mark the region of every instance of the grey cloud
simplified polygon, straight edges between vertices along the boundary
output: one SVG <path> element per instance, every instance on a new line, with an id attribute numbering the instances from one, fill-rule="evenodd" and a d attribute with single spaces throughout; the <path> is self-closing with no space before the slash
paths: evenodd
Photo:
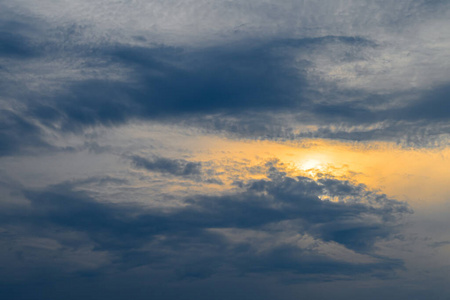
<path id="1" fill-rule="evenodd" d="M 149 171 L 156 172 L 165 173 L 177 176 L 183 176 L 188 177 L 201 175 L 201 163 L 187 161 L 182 159 L 172 159 L 161 157 L 156 157 L 150 160 L 139 156 L 132 156 L 131 159 L 132 162 L 135 167 L 144 169 Z"/>
<path id="2" fill-rule="evenodd" d="M 244 42 L 221 46 L 195 49 L 163 46 L 133 46 L 122 44 L 85 45 L 67 42 L 68 48 L 62 49 L 53 42 L 46 45 L 48 52 L 77 57 L 94 69 L 103 65 L 110 66 L 127 74 L 127 78 L 112 79 L 107 76 L 99 76 L 66 82 L 67 88 L 52 92 L 44 97 L 27 91 L 15 92 L 7 88 L 8 97 L 24 102 L 24 109 L 13 112 L 25 120 L 33 120 L 52 130 L 78 132 L 91 126 L 104 125 L 109 126 L 120 125 L 132 120 L 146 120 L 195 126 L 226 132 L 234 136 L 269 139 L 297 139 L 308 137 L 355 140 L 407 140 L 411 143 L 430 144 L 436 135 L 449 134 L 444 122 L 448 117 L 446 113 L 446 96 L 448 88 L 444 85 L 428 91 L 413 91 L 415 99 L 395 108 L 386 108 L 387 104 L 400 97 L 411 98 L 411 94 L 370 94 L 361 90 L 343 89 L 306 76 L 306 70 L 313 66 L 307 55 L 328 47 L 339 47 L 339 59 L 343 61 L 364 60 L 359 53 L 379 47 L 377 42 L 358 36 L 324 36 L 313 38 L 260 40 L 254 43 Z M 295 127 L 306 125 L 319 125 L 319 130 L 297 134 Z M 435 135 L 420 135 L 424 128 L 424 123 Z M 349 130 L 355 126 L 366 126 L 367 130 Z M 26 59 L 16 58 L 18 63 L 26 65 Z M 13 147 L 21 148 L 21 143 L 11 141 Z M 35 57 L 27 52 L 19 51 L 24 56 Z M 384 126 L 373 129 L 374 124 L 384 123 Z M 6 126 L 4 130 L 14 132 L 13 128 Z M 68 33 L 66 39 L 74 38 Z"/>
<path id="3" fill-rule="evenodd" d="M 37 55 L 38 51 L 31 45 L 31 41 L 24 37 L 20 35 L 9 33 L 11 32 L 0 31 L 0 56 L 10 58 L 16 59 L 23 58 L 31 58 Z"/>
<path id="4" fill-rule="evenodd" d="M 51 155 L 50 151 L 91 151 L 91 160 L 106 154 L 115 158 L 137 152 L 139 137 L 123 146 L 109 140 L 113 127 L 138 123 L 193 127 L 192 131 L 234 138 L 288 140 L 315 138 L 357 141 L 394 141 L 410 146 L 436 146 L 447 142 L 450 133 L 449 116 L 448 40 L 446 30 L 450 2 L 425 0 L 389 1 L 226 1 L 208 2 L 192 0 L 182 4 L 168 1 L 68 1 L 59 3 L 44 0 L 38 5 L 27 1 L 0 1 L 0 156 L 7 164 L 15 154 Z M 275 299 L 365 298 L 436 299 L 449 293 L 444 276 L 436 283 L 430 274 L 414 288 L 412 282 L 360 285 L 360 278 L 390 279 L 405 267 L 401 256 L 376 246 L 396 238 L 404 217 L 412 212 L 408 205 L 357 183 L 319 175 L 317 179 L 289 176 L 272 165 L 265 180 L 237 181 L 229 191 L 213 196 L 200 194 L 181 199 L 169 193 L 157 199 L 153 196 L 183 179 L 183 187 L 222 183 L 209 168 L 212 163 L 156 156 L 126 156 L 126 162 L 134 168 L 164 178 L 141 190 L 135 181 L 102 175 L 101 162 L 95 176 L 40 188 L 29 188 L 2 180 L 0 220 L 0 294 L 8 299 Z M 16 178 L 29 178 L 33 173 L 25 158 L 18 166 L 24 169 L 1 171 Z M 71 162 L 58 164 L 64 157 L 56 161 L 63 178 L 86 171 L 80 163 L 75 171 Z M 302 283 L 293 294 L 287 294 L 288 285 L 267 291 L 274 281 Z M 428 246 L 435 250 L 448 244 L 444 235 Z M 155 138 L 145 150 L 164 155 Z M 146 196 L 150 207 L 129 202 Z M 156 207 L 160 202 L 173 200 L 177 206 Z M 107 133 L 103 143 L 89 132 Z M 341 295 L 332 287 L 344 278 Z M 52 170 L 42 170 L 43 175 L 55 176 Z M 126 174 L 127 170 L 115 170 L 111 174 Z M 334 281 L 329 286 L 316 284 Z"/>
<path id="5" fill-rule="evenodd" d="M 124 124 L 131 120 L 144 120 L 194 126 L 227 132 L 233 136 L 267 139 L 298 139 L 309 137 L 351 140 L 373 140 L 406 141 L 420 145 L 431 145 L 449 132 L 445 123 L 448 119 L 446 100 L 448 85 L 445 78 L 440 79 L 440 86 L 430 86 L 398 92 L 387 92 L 362 88 L 344 88 L 336 82 L 324 80 L 315 70 L 322 57 L 338 63 L 354 62 L 372 63 L 370 51 L 381 51 L 387 46 L 382 37 L 352 30 L 335 31 L 333 25 L 343 28 L 352 23 L 371 27 L 375 23 L 365 24 L 356 16 L 348 25 L 336 21 L 336 15 L 332 13 L 334 23 L 319 24 L 317 34 L 285 34 L 278 37 L 264 35 L 257 38 L 209 45 L 186 45 L 147 43 L 145 37 L 131 44 L 117 39 L 96 39 L 90 36 L 93 26 L 73 21 L 56 27 L 44 19 L 33 17 L 22 20 L 12 5 L 3 17 L 0 54 L 11 59 L 2 66 L 2 95 L 22 104 L 13 113 L 29 123 L 37 122 L 49 129 L 63 134 L 69 131 L 79 132 L 92 126 L 112 126 Z M 381 3 L 371 5 L 365 3 L 360 6 L 381 13 L 374 19 L 387 28 L 400 25 L 402 29 L 415 18 L 400 18 L 392 12 L 403 12 L 407 15 L 428 20 L 447 8 L 445 1 L 411 1 L 391 6 L 388 12 Z M 41 67 L 52 73 L 48 68 L 69 69 L 56 81 L 51 75 L 44 81 L 38 75 Z M 329 21 L 330 13 L 319 5 L 305 3 L 295 8 L 305 7 L 320 14 L 320 18 Z M 295 127 L 310 125 L 319 126 L 319 130 L 298 134 Z M 4 139 L 14 149 L 26 148 L 28 143 Z M 15 129 L 6 124 L 3 129 L 8 137 L 14 135 Z M 272 13 L 265 4 L 257 10 L 264 15 Z M 352 4 L 341 7 L 351 17 Z M 57 65 L 47 64 L 55 58 L 59 59 Z M 305 19 L 303 24 L 313 24 L 315 20 Z M 290 2 L 276 6 L 285 9 Z M 354 130 L 354 126 L 366 126 L 361 130 Z M 9 71 L 17 72 L 16 76 L 10 76 Z M 282 120 L 287 113 L 290 120 Z M 394 102 L 400 102 L 394 107 L 389 105 Z M 385 126 L 377 127 L 380 122 Z M 38 136 L 36 142 L 43 139 Z"/>
<path id="6" fill-rule="evenodd" d="M 52 146 L 45 142 L 42 138 L 42 133 L 40 128 L 25 118 L 9 110 L 0 110 L 0 156 L 10 155 L 14 155 L 25 150 L 38 149 L 52 149 Z"/>
<path id="7" fill-rule="evenodd" d="M 444 246 L 446 246 L 450 244 L 450 241 L 438 241 L 440 242 L 435 242 L 428 245 L 433 248 L 438 248 Z"/>
<path id="8" fill-rule="evenodd" d="M 375 254 L 374 242 L 392 237 L 403 216 L 412 212 L 406 204 L 369 190 L 362 185 L 355 185 L 350 182 L 324 178 L 317 181 L 304 177 L 291 178 L 273 168 L 269 179 L 252 181 L 242 184 L 241 191 L 220 196 L 196 196 L 185 200 L 186 205 L 169 210 L 149 209 L 130 204 L 115 204 L 97 201 L 86 192 L 77 191 L 77 182 L 67 182 L 41 190 L 23 190 L 24 195 L 30 202 L 29 208 L 18 211 L 2 212 L 1 226 L 11 233 L 2 236 L 3 241 L 10 241 L 11 234 L 25 240 L 33 237 L 53 241 L 68 251 L 93 245 L 88 255 L 105 255 L 109 258 L 103 267 L 94 269 L 98 276 L 107 273 L 147 266 L 151 266 L 180 278 L 201 278 L 219 274 L 224 267 L 238 274 L 286 272 L 296 274 L 337 275 L 353 276 L 359 274 L 388 274 L 402 267 L 402 262 Z M 373 262 L 352 262 L 320 254 L 313 244 L 322 244 L 325 248 L 338 246 L 373 260 Z M 233 230 L 240 234 L 250 231 L 265 238 L 259 242 L 267 241 L 266 250 L 260 253 L 257 239 L 234 241 L 226 236 L 226 230 Z M 315 243 L 303 248 L 282 239 L 284 235 L 309 236 Z M 39 265 L 52 265 L 52 258 L 36 256 Z M 22 252 L 25 257 L 32 254 L 15 242 L 10 247 Z M 52 268 L 54 274 L 65 274 L 65 270 Z M 336 202 L 319 199 L 324 196 L 333 198 Z M 68 239 L 62 239 L 60 234 L 65 232 Z M 116 180 L 107 178 L 108 183 L 114 184 Z M 104 182 L 89 178 L 88 182 Z M 80 236 L 75 240 L 69 236 Z"/>
<path id="9" fill-rule="evenodd" d="M 392 111 L 392 118 L 403 119 L 410 121 L 423 121 L 423 120 L 439 122 L 448 122 L 450 119 L 450 103 L 449 99 L 450 91 L 450 84 L 444 84 L 436 87 L 430 90 L 421 93 L 420 98 L 406 106 Z"/>

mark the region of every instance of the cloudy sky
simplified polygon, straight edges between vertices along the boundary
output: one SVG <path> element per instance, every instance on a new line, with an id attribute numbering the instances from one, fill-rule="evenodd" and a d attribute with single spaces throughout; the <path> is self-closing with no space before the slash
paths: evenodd
<path id="1" fill-rule="evenodd" d="M 0 294 L 11 300 L 94 299 L 262 299 L 450 299 L 450 1 L 431 0 L 372 1 L 366 0 L 182 0 L 90 0 L 0 0 Z"/>

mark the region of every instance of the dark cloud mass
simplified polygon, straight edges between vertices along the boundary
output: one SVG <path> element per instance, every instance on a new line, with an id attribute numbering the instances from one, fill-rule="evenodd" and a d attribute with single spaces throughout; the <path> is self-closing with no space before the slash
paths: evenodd
<path id="1" fill-rule="evenodd" d="M 374 245 L 376 241 L 392 237 L 403 215 L 412 212 L 407 205 L 366 189 L 363 185 L 355 185 L 349 182 L 326 178 L 315 180 L 303 177 L 291 178 L 272 168 L 270 179 L 251 181 L 244 184 L 239 192 L 218 196 L 196 196 L 185 199 L 185 205 L 168 211 L 142 208 L 138 206 L 100 202 L 85 192 L 77 191 L 76 183 L 65 183 L 40 190 L 24 190 L 24 195 L 30 202 L 30 207 L 20 211 L 2 211 L 1 227 L 6 229 L 2 236 L 2 244 L 10 244 L 9 252 L 22 253 L 20 257 L 7 264 L 9 268 L 16 268 L 32 277 L 44 275 L 23 265 L 22 260 L 32 260 L 62 274 L 69 272 L 66 266 L 72 264 L 70 252 L 85 247 L 91 252 L 106 255 L 110 258 L 101 266 L 76 267 L 73 272 L 89 272 L 96 276 L 104 276 L 124 270 L 147 266 L 183 278 L 209 277 L 216 273 L 233 271 L 242 274 L 284 272 L 296 274 L 321 274 L 316 280 L 324 280 L 331 275 L 349 276 L 360 273 L 374 274 L 391 271 L 402 266 L 402 262 L 376 255 Z M 24 240 L 41 239 L 43 244 L 35 254 L 26 251 L 18 240 L 12 238 L 20 233 Z M 348 251 L 350 256 L 331 256 L 321 252 L 320 243 L 340 247 L 340 255 Z M 61 267 L 44 264 L 52 254 L 60 253 Z M 309 244 L 302 246 L 296 242 L 289 241 L 284 235 L 310 238 Z M 265 237 L 260 240 L 254 238 L 242 239 L 249 231 Z M 364 255 L 368 261 L 359 262 L 353 258 L 357 255 Z M 330 197 L 335 201 L 320 200 L 324 196 Z M 236 236 L 227 236 L 227 232 L 235 232 Z M 1 260 L 7 259 L 8 255 L 4 253 Z M 54 244 L 60 245 L 55 249 L 51 249 Z"/>
<path id="2" fill-rule="evenodd" d="M 11 58 L 32 58 L 36 54 L 36 50 L 30 45 L 28 40 L 20 35 L 15 34 L 8 32 L 0 31 L 0 55 L 4 57 Z"/>
<path id="3" fill-rule="evenodd" d="M 60 95 L 55 95 L 55 100 L 49 104 L 64 114 L 62 121 L 63 128 L 70 129 L 74 127 L 96 124 L 117 124 L 133 118 L 154 119 L 183 119 L 192 115 L 206 115 L 214 113 L 236 114 L 245 111 L 277 111 L 298 106 L 302 101 L 301 90 L 305 83 L 293 66 L 289 66 L 287 59 L 277 54 L 270 44 L 257 47 L 246 45 L 229 46 L 218 48 L 195 50 L 174 49 L 169 47 L 151 48 L 139 48 L 122 45 L 116 46 L 111 45 L 109 49 L 105 48 L 99 53 L 102 57 L 131 70 L 134 76 L 132 83 L 99 79 L 82 81 L 71 85 L 69 90 Z M 41 118 L 39 111 L 35 109 L 37 118 Z"/>
<path id="4" fill-rule="evenodd" d="M 139 156 L 132 156 L 131 160 L 134 166 L 138 168 L 142 168 L 149 171 L 153 171 L 158 172 L 165 173 L 177 176 L 187 176 L 185 177 L 200 175 L 201 173 L 201 163 L 190 162 L 185 160 L 175 159 L 176 160 L 161 157 L 157 157 L 153 159 L 149 160 Z"/>
<path id="5" fill-rule="evenodd" d="M 14 154 L 20 151 L 23 147 L 32 148 L 48 149 L 52 147 L 49 145 L 40 138 L 41 134 L 40 128 L 26 119 L 8 110 L 0 110 L 0 156 Z"/>
<path id="6" fill-rule="evenodd" d="M 153 47 L 149 48 L 123 45 L 106 45 L 94 51 L 82 48 L 77 56 L 83 55 L 87 61 L 103 61 L 128 71 L 133 77 L 130 81 L 96 78 L 79 80 L 68 84 L 68 89 L 51 93 L 44 96 L 23 91 L 19 93 L 5 90 L 9 97 L 15 97 L 25 103 L 25 110 L 13 112 L 23 118 L 31 118 L 53 130 L 77 131 L 88 126 L 122 124 L 132 119 L 157 120 L 166 122 L 206 126 L 210 128 L 244 136 L 263 138 L 303 138 L 291 132 L 293 124 L 279 122 L 273 128 L 266 119 L 276 117 L 276 112 L 292 114 L 302 125 L 318 125 L 325 129 L 308 133 L 315 137 L 348 139 L 353 140 L 397 140 L 409 135 L 419 134 L 423 127 L 421 121 L 426 120 L 427 126 L 438 133 L 448 133 L 442 121 L 448 118 L 445 108 L 446 98 L 446 86 L 430 92 L 419 92 L 417 100 L 398 109 L 373 109 L 373 101 L 360 93 L 352 91 L 322 90 L 319 94 L 314 83 L 307 81 L 304 72 L 311 64 L 306 60 L 294 60 L 295 55 L 301 55 L 330 45 L 343 47 L 374 48 L 373 42 L 357 37 L 329 37 L 289 40 L 275 40 L 255 45 L 245 43 L 220 47 L 193 50 L 169 47 Z M 20 64 L 34 55 L 24 50 L 13 60 Z M 3 51 L 4 55 L 8 55 L 18 42 L 7 39 Z M 347 128 L 362 124 L 370 129 L 350 133 Z M 370 126 L 384 121 L 385 126 L 373 133 Z M 328 133 L 330 126 L 342 128 L 332 133 Z M 215 120 L 213 126 L 207 121 L 213 114 Z M 3 131 L 15 131 L 14 127 L 5 126 Z M 21 143 L 12 142 L 11 147 L 19 147 Z M 50 52 L 55 51 L 61 55 L 60 50 L 50 48 Z M 357 97 L 357 101 L 345 100 Z M 406 124 L 399 128 L 398 123 Z"/>
<path id="7" fill-rule="evenodd" d="M 22 68 L 30 61 L 44 61 L 52 57 L 72 56 L 83 61 L 86 68 L 110 67 L 101 72 L 126 72 L 129 78 L 113 79 L 108 75 L 67 81 L 65 89 L 58 89 L 52 92 L 38 93 L 28 90 L 27 86 L 35 83 L 26 83 L 18 77 L 6 79 L 9 84 L 2 92 L 5 96 L 23 102 L 22 109 L 11 112 L 21 118 L 34 120 L 52 130 L 75 131 L 91 126 L 123 124 L 130 120 L 156 120 L 173 123 L 201 126 L 247 137 L 296 139 L 307 136 L 356 140 L 405 140 L 406 136 L 421 134 L 424 119 L 434 133 L 430 138 L 448 131 L 443 121 L 448 118 L 445 107 L 447 91 L 446 85 L 429 91 L 413 91 L 416 100 L 405 103 L 401 108 L 387 109 L 377 105 L 395 100 L 396 95 L 368 95 L 357 90 L 342 89 L 308 79 L 306 72 L 315 64 L 307 59 L 308 55 L 329 48 L 345 49 L 337 59 L 342 62 L 364 61 L 361 51 L 379 48 L 376 42 L 357 36 L 326 36 L 314 38 L 288 39 L 272 39 L 253 43 L 245 42 L 197 49 L 165 46 L 133 46 L 122 44 L 81 45 L 72 41 L 62 48 L 53 40 L 49 42 L 35 41 L 22 35 L 16 27 L 10 26 L 11 32 L 2 33 L 3 44 L 0 53 Z M 277 119 L 277 113 L 289 113 L 298 123 L 278 122 L 274 127 L 267 123 L 268 118 Z M 292 128 L 300 125 L 317 125 L 324 129 L 302 134 L 295 134 Z M 83 29 L 70 28 L 61 34 L 69 41 L 79 37 L 71 31 Z M 11 141 L 11 147 L 27 148 L 29 142 Z M 5 135 L 13 135 L 15 127 L 4 126 Z M 385 124 L 374 133 L 370 127 L 381 122 Z M 354 133 L 350 128 L 363 125 L 368 128 Z M 337 126 L 340 130 L 329 133 L 329 128 Z M 215 120 L 214 125 L 208 122 L 212 115 Z M 41 48 L 47 48 L 43 54 Z M 8 77 L 4 71 L 2 76 Z"/>

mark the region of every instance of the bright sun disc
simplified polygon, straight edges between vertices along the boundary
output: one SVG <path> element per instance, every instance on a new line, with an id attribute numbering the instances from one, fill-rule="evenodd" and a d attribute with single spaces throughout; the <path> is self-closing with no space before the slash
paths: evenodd
<path id="1" fill-rule="evenodd" d="M 316 169 L 320 169 L 322 166 L 322 162 L 316 159 L 309 159 L 301 163 L 301 169 L 306 170 Z"/>

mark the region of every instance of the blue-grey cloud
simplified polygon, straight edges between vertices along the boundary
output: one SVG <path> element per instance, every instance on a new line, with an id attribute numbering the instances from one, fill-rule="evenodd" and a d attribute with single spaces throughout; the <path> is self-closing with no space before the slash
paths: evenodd
<path id="1" fill-rule="evenodd" d="M 0 110 L 0 156 L 17 154 L 18 152 L 22 151 L 26 148 L 51 149 L 52 147 L 42 139 L 42 133 L 40 128 L 25 118 L 9 110 Z"/>
<path id="2" fill-rule="evenodd" d="M 383 108 L 382 105 L 397 95 L 368 95 L 359 91 L 332 89 L 319 92 L 317 83 L 309 82 L 303 72 L 310 62 L 306 60 L 294 62 L 294 55 L 306 53 L 328 45 L 340 44 L 344 47 L 356 47 L 362 50 L 377 47 L 375 42 L 358 37 L 326 36 L 317 38 L 273 40 L 254 44 L 246 43 L 200 49 L 186 49 L 162 46 L 152 47 L 117 45 L 104 45 L 94 51 L 81 48 L 80 55 L 93 62 L 102 61 L 128 70 L 132 81 L 100 78 L 81 80 L 69 84 L 67 89 L 56 91 L 44 98 L 24 92 L 16 93 L 9 91 L 9 97 L 16 97 L 25 103 L 25 110 L 14 112 L 24 119 L 35 120 L 53 130 L 76 131 L 90 126 L 123 124 L 131 120 L 149 120 L 199 126 L 248 137 L 293 139 L 306 137 L 333 138 L 355 140 L 396 140 L 415 135 L 419 136 L 424 127 L 423 122 L 437 135 L 449 133 L 442 122 L 449 118 L 445 108 L 447 89 L 445 85 L 430 91 L 418 92 L 415 101 L 410 101 L 397 108 Z M 320 126 L 320 130 L 295 135 L 294 124 L 278 120 L 278 113 L 291 114 L 298 124 Z M 27 50 L 15 59 L 22 63 L 26 56 L 33 57 L 33 50 Z M 367 130 L 349 131 L 353 126 L 367 126 Z M 348 54 L 347 60 L 358 59 L 353 52 Z M 371 129 L 371 125 L 384 122 L 384 126 Z M 51 51 L 61 52 L 54 46 L 49 46 Z M 2 129 L 6 132 L 15 128 L 6 126 Z M 11 147 L 21 145 L 17 140 Z M 346 101 L 348 97 L 359 100 Z M 69 50 L 68 55 L 76 55 Z M 342 130 L 329 130 L 337 127 Z M 333 97 L 338 101 L 331 101 Z"/>
<path id="3" fill-rule="evenodd" d="M 30 40 L 20 35 L 11 32 L 5 31 L 0 31 L 0 57 L 13 58 L 19 59 L 21 58 L 25 59 L 34 57 L 39 51 L 32 45 Z"/>
<path id="4" fill-rule="evenodd" d="M 369 190 L 365 186 L 330 178 L 314 180 L 302 177 L 292 178 L 272 167 L 268 179 L 250 181 L 241 185 L 240 191 L 220 196 L 209 196 L 199 195 L 185 199 L 185 205 L 168 210 L 155 208 L 151 209 L 132 204 L 100 202 L 88 193 L 77 189 L 79 182 L 68 182 L 38 190 L 25 189 L 21 192 L 31 204 L 26 208 L 3 211 L 0 223 L 7 233 L 1 235 L 2 243 L 11 243 L 11 248 L 1 255 L 4 260 L 9 250 L 20 254 L 17 261 L 10 261 L 8 265 L 21 264 L 20 260 L 30 260 L 30 266 L 17 268 L 31 276 L 44 272 L 58 276 L 81 276 L 84 271 L 96 277 L 140 267 L 150 267 L 178 278 L 205 278 L 223 272 L 223 267 L 235 274 L 270 274 L 285 272 L 299 276 L 303 274 L 315 274 L 317 280 L 325 280 L 330 276 L 353 276 L 357 274 L 384 276 L 402 267 L 402 261 L 377 255 L 374 246 L 376 241 L 392 238 L 403 216 L 412 212 L 406 204 Z M 82 264 L 72 272 L 67 270 L 76 249 L 89 249 L 83 261 L 90 256 L 101 255 L 109 257 L 101 266 L 82 269 Z M 225 233 L 231 230 L 239 236 L 249 231 L 264 236 L 263 240 L 245 239 L 235 241 Z M 308 236 L 312 243 L 304 247 L 282 240 L 290 235 Z M 39 242 L 39 251 L 33 253 L 16 241 L 39 239 L 48 242 Z M 349 251 L 351 257 L 333 257 L 321 252 L 320 247 L 331 250 L 335 247 L 341 247 L 338 253 Z M 52 254 L 56 243 L 60 253 L 66 253 L 60 267 L 54 265 Z M 89 181 L 115 183 L 114 178 L 90 178 Z M 358 261 L 358 255 L 369 261 Z M 262 244 L 266 250 L 258 250 Z"/>
<path id="5" fill-rule="evenodd" d="M 399 2 L 347 1 L 218 1 L 212 4 L 194 0 L 176 4 L 166 1 L 90 1 L 68 1 L 59 3 L 43 0 L 38 5 L 27 1 L 0 1 L 0 180 L 0 294 L 8 299 L 126 299 L 265 299 L 327 298 L 304 289 L 291 294 L 264 292 L 265 284 L 277 281 L 314 284 L 343 279 L 369 278 L 386 279 L 403 269 L 403 252 L 390 255 L 394 241 L 404 216 L 412 212 L 408 205 L 357 183 L 319 175 L 316 179 L 288 176 L 272 166 L 267 179 L 252 180 L 237 178 L 232 169 L 227 180 L 237 180 L 230 191 L 222 191 L 225 186 L 210 167 L 221 161 L 198 162 L 174 158 L 171 141 L 164 141 L 164 132 L 151 141 L 142 135 L 134 139 L 132 126 L 136 124 L 193 133 L 219 134 L 228 138 L 296 140 L 307 138 L 359 141 L 392 141 L 417 146 L 438 146 L 449 141 L 450 127 L 448 60 L 448 1 L 408 0 Z M 406 294 L 400 283 L 398 290 L 364 288 L 369 300 Z M 59 155 L 39 172 L 36 168 L 51 160 L 52 151 L 76 151 L 78 156 Z M 90 173 L 95 167 L 95 176 L 46 186 L 50 182 Z M 444 234 L 433 243 L 426 239 L 427 247 L 437 250 L 449 243 Z M 432 296 L 409 291 L 407 299 L 443 297 L 437 288 Z M 133 141 L 124 143 L 113 141 L 123 128 Z M 98 165 L 76 164 L 87 153 Z M 33 183 L 27 188 L 8 179 Z M 330 290 L 337 299 L 349 299 Z M 145 150 L 136 150 L 145 139 Z M 199 193 L 200 187 L 207 188 L 208 194 Z M 426 286 L 445 287 L 438 282 Z M 154 156 L 144 156 L 150 148 Z"/>
<path id="6" fill-rule="evenodd" d="M 161 157 L 156 157 L 152 159 L 147 159 L 140 156 L 131 156 L 131 161 L 135 167 L 144 169 L 149 171 L 158 172 L 179 176 L 189 177 L 201 175 L 201 163 L 196 162 L 192 162 L 181 159 L 172 159 Z"/>
<path id="7" fill-rule="evenodd" d="M 132 118 L 155 119 L 168 118 L 172 120 L 192 115 L 218 113 L 234 114 L 246 111 L 282 110 L 298 106 L 302 101 L 301 90 L 305 83 L 302 77 L 294 67 L 290 66 L 284 57 L 276 54 L 270 46 L 245 46 L 240 46 L 205 49 L 194 51 L 164 47 L 154 49 L 120 46 L 103 49 L 102 55 L 114 62 L 130 68 L 137 83 L 119 82 L 100 80 L 89 80 L 76 83 L 65 93 L 57 96 L 51 105 L 63 114 L 62 118 L 64 128 L 97 124 L 113 124 L 122 123 Z M 40 112 L 35 110 L 35 116 L 41 118 Z"/>
<path id="8" fill-rule="evenodd" d="M 91 126 L 102 125 L 120 125 L 132 120 L 147 120 L 203 127 L 245 137 L 279 139 L 299 139 L 305 137 L 357 140 L 400 140 L 423 144 L 436 141 L 441 134 L 448 134 L 446 100 L 448 86 L 444 84 L 431 89 L 397 93 L 369 93 L 360 89 L 344 89 L 325 82 L 319 78 L 309 77 L 306 72 L 314 66 L 308 55 L 329 47 L 343 49 L 337 58 L 341 62 L 366 61 L 363 52 L 380 48 L 378 41 L 356 36 L 332 36 L 270 39 L 216 46 L 194 48 L 157 45 L 134 45 L 115 43 L 81 44 L 76 41 L 83 29 L 79 26 L 67 28 L 57 38 L 44 35 L 43 39 L 38 40 L 22 29 L 28 24 L 7 25 L 0 38 L 4 40 L 0 55 L 10 58 L 21 71 L 31 62 L 43 62 L 50 57 L 70 57 L 82 61 L 86 68 L 94 70 L 103 68 L 101 72 L 120 72 L 128 75 L 119 79 L 106 75 L 82 77 L 62 83 L 65 88 L 38 93 L 27 89 L 28 84 L 39 85 L 33 82 L 27 83 L 19 76 L 12 78 L 4 71 L 1 76 L 5 77 L 3 96 L 23 103 L 20 109 L 9 112 L 29 123 L 36 122 L 51 130 L 62 131 L 78 131 Z M 32 141 L 4 139 L 5 147 L 18 150 L 29 148 Z M 294 128 L 300 125 L 319 125 L 319 130 L 298 134 Z M 2 129 L 8 137 L 15 135 L 15 126 L 5 124 Z M 408 99 L 391 108 L 389 103 L 402 97 Z M 36 129 L 33 134 L 35 142 L 43 144 Z M 288 114 L 293 122 L 285 120 L 279 114 Z M 361 130 L 354 130 L 355 125 L 365 127 Z M 54 83 L 45 82 L 42 86 Z"/>

